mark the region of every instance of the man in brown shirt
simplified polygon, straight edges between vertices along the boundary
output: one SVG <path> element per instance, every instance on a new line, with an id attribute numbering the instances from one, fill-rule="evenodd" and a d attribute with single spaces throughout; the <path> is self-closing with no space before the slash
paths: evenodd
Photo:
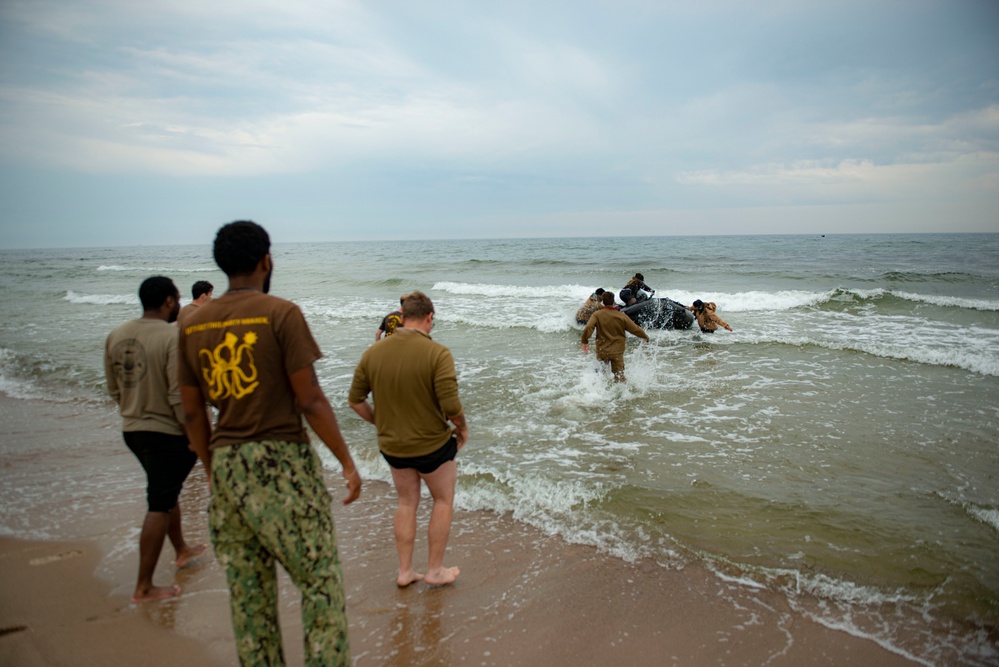
<path id="1" fill-rule="evenodd" d="M 348 399 L 350 407 L 364 419 L 377 427 L 379 448 L 390 467 L 399 499 L 395 522 L 395 538 L 399 562 L 398 586 L 403 587 L 420 580 L 433 585 L 450 584 L 459 574 L 459 568 L 443 566 L 453 511 L 453 502 L 457 473 L 455 457 L 468 439 L 468 430 L 459 397 L 453 359 L 449 349 L 430 339 L 434 315 L 433 303 L 424 293 L 416 291 L 404 298 L 402 305 L 403 326 L 365 351 L 355 371 Z M 429 556 L 426 575 L 413 570 L 413 555 L 421 481 L 426 483 L 434 501 L 428 531 Z M 373 394 L 374 407 L 366 401 L 369 394 Z"/>
<path id="2" fill-rule="evenodd" d="M 627 316 L 614 308 L 614 295 L 606 291 L 602 296 L 603 308 L 595 312 L 586 324 L 582 333 L 582 349 L 585 355 L 589 352 L 589 340 L 595 328 L 597 333 L 597 358 L 611 365 L 611 369 L 617 382 L 625 382 L 623 353 L 626 347 L 626 331 L 647 341 L 649 337 L 644 330 Z"/>
<path id="3" fill-rule="evenodd" d="M 214 243 L 215 260 L 228 277 L 230 287 L 224 295 L 198 308 L 180 331 L 179 386 L 192 441 L 212 480 L 210 525 L 217 558 L 226 568 L 237 651 L 242 664 L 284 664 L 280 627 L 278 623 L 276 563 L 280 562 L 302 594 L 302 621 L 307 649 L 306 664 L 349 666 L 346 605 L 328 492 L 318 455 L 311 446 L 302 416 L 342 465 L 348 489 L 347 504 L 359 497 L 362 483 L 330 405 L 318 381 L 312 364 L 322 355 L 297 305 L 268 294 L 273 266 L 268 233 L 252 221 L 238 221 L 221 227 Z M 207 399 L 220 413 L 213 433 L 203 405 Z"/>

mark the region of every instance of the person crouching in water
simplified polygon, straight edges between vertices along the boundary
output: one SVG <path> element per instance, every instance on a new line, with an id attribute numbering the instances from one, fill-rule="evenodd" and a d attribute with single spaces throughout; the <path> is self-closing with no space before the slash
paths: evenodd
<path id="1" fill-rule="evenodd" d="M 705 303 L 698 299 L 693 302 L 692 306 L 685 307 L 694 313 L 696 318 L 701 332 L 706 333 L 713 333 L 720 326 L 729 331 L 733 331 L 732 327 L 715 314 L 716 307 L 715 303 L 711 302 Z"/>
<path id="2" fill-rule="evenodd" d="M 578 324 L 586 324 L 592 314 L 601 308 L 601 300 L 602 296 L 605 291 L 603 288 L 597 288 L 577 311 L 575 318 Z"/>

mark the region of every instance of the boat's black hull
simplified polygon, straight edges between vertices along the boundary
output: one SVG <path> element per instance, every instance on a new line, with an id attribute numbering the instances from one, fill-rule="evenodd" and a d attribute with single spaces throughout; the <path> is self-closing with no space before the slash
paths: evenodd
<path id="1" fill-rule="evenodd" d="M 690 329 L 694 321 L 694 317 L 691 311 L 687 310 L 684 305 L 667 298 L 650 298 L 644 301 L 623 308 L 620 310 L 645 329 L 683 330 Z"/>

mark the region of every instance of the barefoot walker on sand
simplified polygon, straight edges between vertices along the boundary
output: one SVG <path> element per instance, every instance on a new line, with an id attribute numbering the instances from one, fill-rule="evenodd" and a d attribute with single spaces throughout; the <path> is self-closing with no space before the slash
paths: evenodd
<path id="1" fill-rule="evenodd" d="M 459 575 L 459 567 L 444 567 L 443 562 L 451 525 L 457 471 L 455 457 L 468 439 L 468 429 L 459 398 L 453 358 L 447 347 L 433 341 L 430 336 L 433 326 L 434 308 L 430 299 L 420 291 L 405 296 L 402 305 L 403 325 L 392 335 L 377 342 L 365 351 L 355 371 L 348 399 L 351 408 L 367 421 L 376 425 L 380 450 L 390 466 L 398 498 L 394 527 L 399 564 L 397 583 L 401 588 L 421 579 L 432 585 L 450 584 Z M 434 499 L 428 530 L 428 568 L 425 575 L 413 570 L 413 558 L 417 513 L 423 479 Z M 369 393 L 373 395 L 374 408 L 367 400 Z M 448 419 L 455 427 L 452 432 Z"/>
<path id="2" fill-rule="evenodd" d="M 153 575 L 165 539 L 168 535 L 176 553 L 175 565 L 180 568 L 205 551 L 206 545 L 188 545 L 183 538 L 180 507 L 177 502 L 184 482 L 198 458 L 190 449 L 182 425 L 181 399 L 177 381 L 177 329 L 169 324 L 176 319 L 179 308 L 179 291 L 169 278 L 158 276 L 144 280 L 138 292 L 143 309 L 142 318 L 123 323 L 114 329 L 107 338 L 104 360 L 108 391 L 119 407 L 123 423 L 123 438 L 147 474 L 147 513 L 140 533 L 138 578 L 132 601 L 137 603 L 167 599 L 180 593 L 178 586 L 162 587 L 153 585 Z"/>

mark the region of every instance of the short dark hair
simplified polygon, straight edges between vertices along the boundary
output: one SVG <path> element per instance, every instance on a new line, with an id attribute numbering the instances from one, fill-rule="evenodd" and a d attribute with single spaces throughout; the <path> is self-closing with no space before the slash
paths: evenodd
<path id="1" fill-rule="evenodd" d="M 220 269 L 228 276 L 238 276 L 251 274 L 262 259 L 269 253 L 270 241 L 266 230 L 255 222 L 242 220 L 229 223 L 220 228 L 215 239 L 213 251 L 215 260 Z"/>
<path id="2" fill-rule="evenodd" d="M 433 304 L 429 297 L 421 291 L 414 291 L 405 297 L 401 305 L 401 310 L 404 319 L 422 320 L 430 314 L 435 312 Z"/>
<path id="3" fill-rule="evenodd" d="M 171 279 L 163 276 L 154 276 L 144 280 L 139 289 L 138 294 L 144 311 L 151 311 L 159 309 L 165 302 L 168 297 L 179 298 L 179 291 Z"/>
<path id="4" fill-rule="evenodd" d="M 644 281 L 644 277 L 643 274 L 639 273 L 636 273 L 634 277 L 640 280 Z"/>
<path id="5" fill-rule="evenodd" d="M 210 282 L 201 280 L 194 283 L 192 287 L 192 298 L 196 300 L 201 296 L 212 292 L 214 288 Z"/>
<path id="6" fill-rule="evenodd" d="M 612 292 L 606 291 L 601 295 L 601 300 L 604 306 L 612 306 L 615 304 L 614 295 Z"/>
<path id="7" fill-rule="evenodd" d="M 597 296 L 599 296 L 606 292 L 605 291 L 602 287 L 595 289 L 595 294 L 599 295 Z"/>

